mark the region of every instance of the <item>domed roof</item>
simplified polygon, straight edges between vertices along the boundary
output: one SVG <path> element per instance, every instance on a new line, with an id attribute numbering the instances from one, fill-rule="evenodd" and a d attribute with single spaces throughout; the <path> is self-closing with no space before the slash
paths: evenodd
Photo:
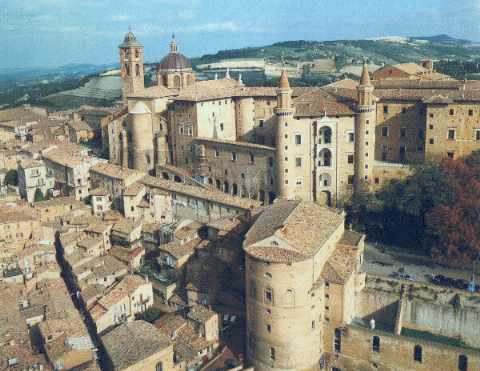
<path id="1" fill-rule="evenodd" d="M 178 50 L 174 34 L 172 40 L 170 44 L 170 53 L 161 60 L 158 68 L 161 70 L 171 70 L 188 69 L 192 68 L 190 61 L 182 54 L 178 52 Z"/>
<path id="2" fill-rule="evenodd" d="M 179 53 L 170 53 L 162 59 L 159 65 L 159 69 L 164 70 L 183 69 L 187 69 L 192 67 L 190 61 L 183 55 Z"/>
<path id="3" fill-rule="evenodd" d="M 130 31 L 125 35 L 123 43 L 119 46 L 120 48 L 133 47 L 143 47 L 143 45 L 137 41 L 136 37 L 133 33 L 133 32 Z"/>

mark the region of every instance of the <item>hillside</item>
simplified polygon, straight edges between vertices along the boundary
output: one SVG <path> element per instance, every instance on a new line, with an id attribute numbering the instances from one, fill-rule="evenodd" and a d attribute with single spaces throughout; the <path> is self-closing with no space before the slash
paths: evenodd
<path id="1" fill-rule="evenodd" d="M 302 40 L 280 42 L 266 46 L 227 50 L 191 59 L 200 79 L 213 78 L 217 73 L 220 77 L 231 64 L 231 76 L 235 78 L 241 73 L 244 82 L 248 85 L 276 85 L 281 65 L 286 65 L 291 71 L 292 84 L 299 86 L 322 85 L 344 77 L 354 78 L 358 75 L 362 61 L 367 58 L 372 67 L 388 64 L 417 61 L 426 58 L 437 60 L 435 67 L 437 71 L 448 74 L 459 79 L 480 79 L 480 48 L 479 43 L 453 38 L 447 35 L 403 37 L 394 36 L 365 40 L 309 41 Z M 69 65 L 57 68 L 19 69 L 0 69 L 0 107 L 12 106 L 27 103 L 45 105 L 54 109 L 64 109 L 73 108 L 85 103 L 102 105 L 110 104 L 120 96 L 121 82 L 118 77 L 102 76 L 102 72 L 116 68 L 116 65 Z M 155 63 L 146 64 L 146 85 L 152 85 L 154 79 Z M 249 64 L 250 68 L 240 68 Z"/>
<path id="2" fill-rule="evenodd" d="M 457 39 L 444 35 L 409 38 L 395 37 L 388 37 L 369 40 L 344 40 L 319 42 L 315 41 L 289 41 L 276 43 L 270 46 L 252 47 L 231 50 L 227 50 L 193 59 L 195 65 L 215 62 L 226 59 L 239 58 L 264 58 L 273 62 L 280 62 L 283 54 L 284 60 L 295 60 L 310 61 L 324 57 L 336 58 L 340 65 L 349 63 L 356 60 L 367 58 L 373 64 L 389 64 L 416 61 L 426 58 L 439 59 L 437 60 L 452 59 L 462 61 L 467 61 L 480 58 L 480 47 L 474 46 L 470 41 Z"/>

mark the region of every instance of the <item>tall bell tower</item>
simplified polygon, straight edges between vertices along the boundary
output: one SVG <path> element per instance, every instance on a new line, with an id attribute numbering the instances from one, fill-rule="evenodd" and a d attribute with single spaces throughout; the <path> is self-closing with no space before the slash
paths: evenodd
<path id="1" fill-rule="evenodd" d="M 292 103 L 292 91 L 289 84 L 288 75 L 285 69 L 283 70 L 281 75 L 280 82 L 277 94 L 277 107 L 275 111 L 277 119 L 276 146 L 276 169 L 277 191 L 278 198 L 285 199 L 294 199 L 294 186 L 292 179 L 288 179 L 289 172 L 288 151 L 288 141 L 291 136 L 290 133 L 292 131 L 294 110 Z"/>
<path id="2" fill-rule="evenodd" d="M 128 95 L 137 94 L 144 90 L 144 48 L 142 44 L 138 42 L 134 34 L 130 30 L 125 36 L 123 43 L 119 45 L 120 55 L 120 60 L 121 76 L 123 81 L 122 94 L 123 103 L 126 103 Z"/>
<path id="3" fill-rule="evenodd" d="M 374 94 L 373 96 L 374 87 L 371 82 L 367 65 L 365 61 L 363 68 L 360 83 L 357 89 L 358 99 L 357 112 L 355 120 L 355 153 L 354 176 L 354 190 L 359 192 L 362 188 L 369 187 L 373 180 L 373 170 L 375 150 L 376 105 Z"/>

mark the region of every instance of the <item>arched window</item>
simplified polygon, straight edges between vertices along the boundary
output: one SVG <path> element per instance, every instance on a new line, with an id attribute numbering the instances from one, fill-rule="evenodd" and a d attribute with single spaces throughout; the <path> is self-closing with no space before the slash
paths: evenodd
<path id="1" fill-rule="evenodd" d="M 177 175 L 174 176 L 174 181 L 178 183 L 181 183 L 182 182 L 181 178 Z"/>
<path id="2" fill-rule="evenodd" d="M 232 188 L 232 193 L 234 196 L 238 195 L 238 187 L 236 183 L 233 183 Z"/>
<path id="3" fill-rule="evenodd" d="M 372 351 L 375 352 L 380 352 L 380 337 L 378 336 L 373 336 L 372 341 Z"/>
<path id="4" fill-rule="evenodd" d="M 181 86 L 181 80 L 180 76 L 176 75 L 175 77 L 174 75 L 174 87 L 176 88 L 180 88 Z"/>
<path id="5" fill-rule="evenodd" d="M 163 366 L 162 362 L 158 362 L 160 363 L 157 363 L 155 367 L 155 371 L 163 371 Z"/>
<path id="6" fill-rule="evenodd" d="M 125 64 L 125 71 L 127 76 L 130 76 L 130 69 L 128 64 Z"/>
<path id="7" fill-rule="evenodd" d="M 458 370 L 461 371 L 467 371 L 468 369 L 468 357 L 465 355 L 459 355 L 458 362 Z"/>
<path id="8" fill-rule="evenodd" d="M 331 128 L 325 126 L 325 127 L 320 128 L 319 135 L 319 143 L 322 144 L 330 144 L 332 141 L 332 132 Z"/>
<path id="9" fill-rule="evenodd" d="M 293 289 L 288 289 L 286 290 L 285 299 L 285 304 L 293 306 L 295 303 L 295 294 Z"/>
<path id="10" fill-rule="evenodd" d="M 330 167 L 332 163 L 332 156 L 331 151 L 327 149 L 323 149 L 319 154 L 319 166 Z"/>
<path id="11" fill-rule="evenodd" d="M 208 183 L 211 185 L 213 185 L 213 179 L 212 178 L 208 178 Z"/>
<path id="12" fill-rule="evenodd" d="M 221 189 L 221 181 L 217 179 L 216 182 L 216 187 L 217 189 Z"/>
<path id="13" fill-rule="evenodd" d="M 229 193 L 230 189 L 228 181 L 224 181 L 224 191 L 225 193 Z"/>
<path id="14" fill-rule="evenodd" d="M 414 348 L 414 361 L 419 362 L 421 363 L 422 361 L 422 346 L 421 346 L 417 344 Z"/>

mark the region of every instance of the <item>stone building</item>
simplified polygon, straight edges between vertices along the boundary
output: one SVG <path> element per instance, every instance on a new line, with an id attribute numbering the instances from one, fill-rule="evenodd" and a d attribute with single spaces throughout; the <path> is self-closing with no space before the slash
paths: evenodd
<path id="1" fill-rule="evenodd" d="M 40 192 L 42 199 L 46 196 L 48 191 L 54 188 L 54 184 L 55 180 L 52 173 L 48 171 L 44 161 L 26 160 L 18 164 L 18 185 L 21 197 L 30 203 L 34 202 L 36 193 Z"/>
<path id="2" fill-rule="evenodd" d="M 161 167 L 172 165 L 185 171 L 198 182 L 215 187 L 234 196 L 249 197 L 268 204 L 281 194 L 290 199 L 312 200 L 322 204 L 336 205 L 362 184 L 376 188 L 389 180 L 409 174 L 409 164 L 429 160 L 464 156 L 480 148 L 480 131 L 477 108 L 480 101 L 480 84 L 472 81 L 458 81 L 436 72 L 431 61 L 383 67 L 371 76 L 364 65 L 360 83 L 349 80 L 340 81 L 321 88 L 289 88 L 287 72 L 282 73 L 280 88 L 248 87 L 226 75 L 221 79 L 197 81 L 187 58 L 179 53 L 177 43 L 173 38 L 168 55 L 159 64 L 157 86 L 143 87 L 142 73 L 129 75 L 124 71 L 126 110 L 106 124 L 111 162 L 153 174 Z M 125 39 L 137 44 L 139 58 L 127 63 L 140 65 L 143 50 L 130 32 Z"/>
<path id="3" fill-rule="evenodd" d="M 256 370 L 327 370 L 331 371 L 418 370 L 464 371 L 477 369 L 480 365 L 480 340 L 477 335 L 480 330 L 478 319 L 480 314 L 479 293 L 469 293 L 463 290 L 441 287 L 418 281 L 414 282 L 384 276 L 368 275 L 362 272 L 364 236 L 344 228 L 344 216 L 340 213 L 308 201 L 279 200 L 262 212 L 247 233 L 243 245 L 246 256 L 245 276 L 246 292 L 247 359 Z"/>

